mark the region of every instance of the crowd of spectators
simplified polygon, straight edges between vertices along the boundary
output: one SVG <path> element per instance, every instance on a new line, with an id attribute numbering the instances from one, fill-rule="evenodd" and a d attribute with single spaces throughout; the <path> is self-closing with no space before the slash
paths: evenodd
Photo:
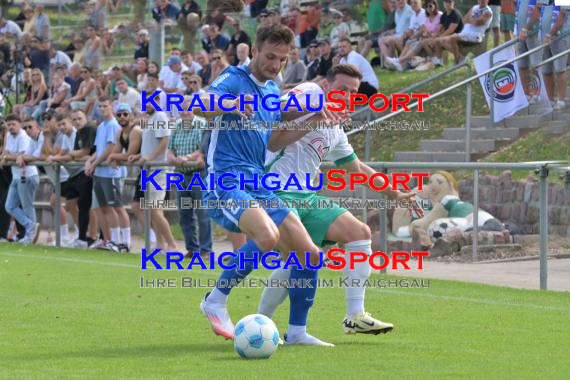
<path id="1" fill-rule="evenodd" d="M 143 164 L 149 160 L 164 160 L 175 166 L 190 160 L 199 162 L 199 167 L 187 170 L 185 175 L 203 171 L 210 133 L 199 131 L 140 130 L 139 121 L 173 120 L 180 117 L 195 118 L 192 113 L 149 111 L 141 114 L 141 91 L 163 90 L 157 101 L 164 108 L 166 92 L 184 95 L 205 94 L 210 84 L 230 65 L 241 67 L 250 65 L 254 28 L 279 23 L 289 26 L 296 34 L 296 45 L 277 80 L 284 92 L 302 82 L 321 80 L 333 65 L 347 63 L 356 66 L 364 76 L 358 92 L 371 96 L 379 92 L 381 87 L 373 66 L 395 70 L 428 69 L 444 65 L 443 52 L 449 51 L 457 64 L 465 59 L 460 45 L 484 43 L 486 33 L 492 32 L 497 46 L 500 31 L 510 40 L 514 26 L 514 0 L 480 0 L 462 17 L 453 0 L 370 0 L 363 22 L 358 22 L 352 3 L 321 4 L 317 1 L 282 0 L 276 8 L 269 7 L 267 0 L 250 0 L 242 13 L 226 9 L 233 1 L 210 1 L 206 10 L 195 1 L 154 0 L 150 14 L 145 14 L 146 0 L 132 0 L 134 20 L 110 26 L 109 16 L 124 6 L 121 0 L 91 0 L 84 3 L 84 24 L 67 30 L 67 34 L 54 40 L 50 17 L 42 4 L 23 6 L 15 17 L 0 16 L 0 83 L 4 110 L 1 161 L 18 161 L 10 170 L 4 170 L 0 186 L 0 202 L 17 224 L 0 226 L 0 238 L 35 243 L 38 238 L 38 226 L 33 203 L 39 180 L 37 167 L 27 164 L 35 159 L 55 162 L 84 161 L 86 165 L 63 167 L 59 177 L 62 191 L 62 217 L 61 233 L 63 245 L 127 251 L 131 248 L 130 224 L 123 193 L 123 181 L 127 174 L 123 162 Z M 180 219 L 187 250 L 205 252 L 211 249 L 211 226 L 206 214 L 180 210 Z M 163 24 L 180 43 L 168 49 L 164 63 L 151 60 L 151 32 Z M 160 246 L 174 249 L 176 244 L 163 213 L 157 209 L 153 214 L 151 240 Z M 112 57 L 130 47 L 131 60 L 123 65 L 112 61 Z M 137 189 L 130 208 L 138 220 L 143 221 L 138 201 L 142 195 Z M 243 236 L 229 236 L 235 246 L 241 246 Z M 179 192 L 179 196 L 201 197 L 197 192 Z M 151 193 L 151 199 L 164 199 L 165 193 Z M 45 170 L 55 187 L 56 178 L 46 166 Z M 68 233 L 68 224 L 76 224 L 75 235 Z M 69 212 L 73 223 L 64 218 Z"/>

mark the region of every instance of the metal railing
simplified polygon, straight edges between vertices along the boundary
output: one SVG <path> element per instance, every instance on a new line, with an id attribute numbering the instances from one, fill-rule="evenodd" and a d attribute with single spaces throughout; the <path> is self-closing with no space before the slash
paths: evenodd
<path id="1" fill-rule="evenodd" d="M 466 116 L 465 127 L 466 161 L 469 162 L 471 154 L 471 123 L 472 89 L 470 83 L 499 69 L 537 52 L 548 46 L 556 40 L 570 35 L 570 31 L 558 36 L 549 42 L 534 48 L 509 60 L 500 63 L 495 66 L 491 67 L 483 72 L 469 77 L 457 83 L 435 93 L 428 98 L 423 100 L 424 105 L 465 85 L 466 87 Z M 413 88 L 417 88 L 420 84 L 425 85 L 450 73 L 465 65 L 469 68 L 468 75 L 470 75 L 470 64 L 464 63 L 460 65 L 455 66 L 433 77 L 428 78 L 411 86 Z M 370 129 L 361 127 L 347 132 L 348 137 L 366 130 L 365 153 L 370 151 L 371 136 Z M 387 114 L 376 119 L 370 122 L 378 123 L 389 119 L 405 112 L 404 108 L 401 108 L 396 111 Z M 534 67 L 539 67 L 560 57 L 570 53 L 570 49 L 567 50 L 545 60 L 543 59 L 541 63 Z M 416 108 L 419 105 L 419 101 L 406 106 L 410 109 Z M 374 105 L 379 106 L 384 103 L 381 99 Z M 494 114 L 490 113 L 491 122 L 494 123 Z M 520 41 L 517 40 L 511 40 L 510 46 Z M 410 88 L 401 90 L 402 93 L 410 91 Z M 491 97 L 491 107 L 494 107 L 494 101 Z M 363 113 L 369 110 L 360 110 Z"/>
<path id="2" fill-rule="evenodd" d="M 543 162 L 511 163 L 403 163 L 381 162 L 366 162 L 366 164 L 378 172 L 385 173 L 392 169 L 420 169 L 473 170 L 474 191 L 473 200 L 474 209 L 479 211 L 479 204 L 478 187 L 480 170 L 533 170 L 539 177 L 539 228 L 540 250 L 540 289 L 547 290 L 548 229 L 548 188 L 547 179 L 550 170 L 558 170 L 565 176 L 567 184 L 570 188 L 570 167 L 563 167 L 568 164 L 561 161 L 545 161 Z M 55 172 L 55 196 L 54 221 L 56 227 L 61 225 L 61 195 L 60 166 L 75 167 L 83 167 L 85 162 L 70 162 L 63 165 L 59 163 L 48 163 L 44 161 L 35 161 L 27 164 L 29 165 L 52 167 Z M 387 226 L 388 214 L 386 208 L 381 208 L 379 214 L 380 236 L 380 248 L 381 252 L 387 252 L 388 231 Z M 150 250 L 150 237 L 151 217 L 149 207 L 144 207 L 144 225 L 145 249 Z M 148 161 L 141 168 L 148 170 L 153 167 L 195 167 L 195 162 L 188 162 L 183 165 L 173 165 L 160 161 Z M 477 262 L 478 252 L 478 215 L 475 211 L 473 223 L 474 237 L 472 247 L 472 260 Z M 61 247 L 61 230 L 54 227 L 56 237 L 55 242 L 57 247 Z M 321 165 L 322 170 L 337 168 L 333 163 L 326 162 Z M 126 163 L 120 166 L 141 166 L 134 163 Z M 148 189 L 145 193 L 145 199 L 149 196 Z M 381 194 L 382 199 L 386 198 Z"/>

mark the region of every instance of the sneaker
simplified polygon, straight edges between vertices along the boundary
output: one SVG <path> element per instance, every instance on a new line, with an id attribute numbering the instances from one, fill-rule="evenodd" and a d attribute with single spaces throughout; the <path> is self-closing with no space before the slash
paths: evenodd
<path id="1" fill-rule="evenodd" d="M 393 324 L 383 322 L 372 317 L 369 313 L 366 312 L 353 318 L 346 316 L 342 323 L 344 330 L 346 334 L 354 334 L 358 333 L 367 334 L 372 334 L 377 335 L 386 333 L 390 331 L 394 328 Z"/>
<path id="2" fill-rule="evenodd" d="M 553 109 L 556 110 L 560 110 L 566 107 L 566 105 L 564 101 L 559 100 L 553 105 Z"/>
<path id="3" fill-rule="evenodd" d="M 460 58 L 456 64 L 457 65 L 461 65 L 467 62 L 467 57 L 465 56 L 464 55 L 461 59 Z"/>
<path id="4" fill-rule="evenodd" d="M 89 246 L 87 241 L 85 241 L 78 239 L 76 239 L 72 241 L 71 246 L 74 248 L 88 248 Z"/>
<path id="5" fill-rule="evenodd" d="M 394 59 L 393 64 L 396 70 L 403 73 L 404 69 L 402 65 L 399 60 L 400 59 Z"/>
<path id="6" fill-rule="evenodd" d="M 106 250 L 114 252 L 121 252 L 120 249 L 119 245 L 118 245 L 111 241 L 107 241 L 100 249 Z"/>
<path id="7" fill-rule="evenodd" d="M 539 97 L 537 95 L 533 95 L 533 96 L 528 97 L 528 102 L 530 105 L 537 104 L 539 101 Z"/>
<path id="8" fill-rule="evenodd" d="M 106 243 L 105 241 L 101 239 L 97 239 L 96 241 L 92 243 L 89 247 L 89 249 L 98 249 L 102 248 L 105 244 Z"/>
<path id="9" fill-rule="evenodd" d="M 230 318 L 226 305 L 218 304 L 211 304 L 206 301 L 210 293 L 209 291 L 200 305 L 200 309 L 202 313 L 208 320 L 214 333 L 229 340 L 233 340 L 234 332 L 234 326 Z"/>
<path id="10" fill-rule="evenodd" d="M 129 253 L 131 248 L 127 245 L 123 243 L 119 244 L 118 243 L 119 252 L 124 253 Z"/>
<path id="11" fill-rule="evenodd" d="M 17 243 L 25 245 L 33 244 L 33 239 L 29 237 L 25 237 L 17 241 Z"/>
<path id="12" fill-rule="evenodd" d="M 385 64 L 384 64 L 386 68 L 392 70 L 396 68 L 394 62 L 397 59 L 393 57 L 386 57 L 385 60 Z"/>

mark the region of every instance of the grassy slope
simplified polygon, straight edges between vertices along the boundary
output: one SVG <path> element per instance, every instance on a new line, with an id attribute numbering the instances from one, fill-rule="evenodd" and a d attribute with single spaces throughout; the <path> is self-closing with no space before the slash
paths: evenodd
<path id="1" fill-rule="evenodd" d="M 13 246 L 0 245 L 0 277 L 3 283 L 0 295 L 0 318 L 2 326 L 0 378 L 224 378 L 238 374 L 252 378 L 292 378 L 303 368 L 307 378 L 330 374 L 337 378 L 452 378 L 564 378 L 570 371 L 567 353 L 570 348 L 570 333 L 567 327 L 567 316 L 570 311 L 570 293 L 527 291 L 447 281 L 431 281 L 430 289 L 370 289 L 367 294 L 368 311 L 396 324 L 396 329 L 386 336 L 342 336 L 339 324 L 343 315 L 344 299 L 342 289 L 321 289 L 311 316 L 310 331 L 323 339 L 336 343 L 336 348 L 281 347 L 269 361 L 246 361 L 239 359 L 228 342 L 213 336 L 197 306 L 206 289 L 139 289 L 139 278 L 179 278 L 184 275 L 203 279 L 215 277 L 214 273 L 201 271 L 179 272 L 139 271 L 140 259 L 133 255 L 123 256 L 94 252 L 37 248 L 18 249 Z M 234 321 L 255 311 L 260 293 L 257 289 L 235 289 L 230 305 Z M 286 325 L 287 307 L 283 307 L 274 318 L 281 329 Z M 332 279 L 336 274 L 328 271 L 321 275 Z M 267 272 L 253 274 L 254 278 L 265 277 Z"/>

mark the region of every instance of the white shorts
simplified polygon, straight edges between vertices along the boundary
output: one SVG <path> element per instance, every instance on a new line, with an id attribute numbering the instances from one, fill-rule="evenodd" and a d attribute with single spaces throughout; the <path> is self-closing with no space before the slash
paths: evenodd
<path id="1" fill-rule="evenodd" d="M 492 11 L 493 16 L 491 21 L 490 28 L 498 28 L 500 27 L 501 7 L 500 5 L 489 5 Z"/>
<path id="2" fill-rule="evenodd" d="M 464 42 L 481 43 L 483 40 L 483 36 L 479 34 L 471 33 L 463 33 L 463 32 L 458 34 L 458 36 L 459 40 Z"/>

